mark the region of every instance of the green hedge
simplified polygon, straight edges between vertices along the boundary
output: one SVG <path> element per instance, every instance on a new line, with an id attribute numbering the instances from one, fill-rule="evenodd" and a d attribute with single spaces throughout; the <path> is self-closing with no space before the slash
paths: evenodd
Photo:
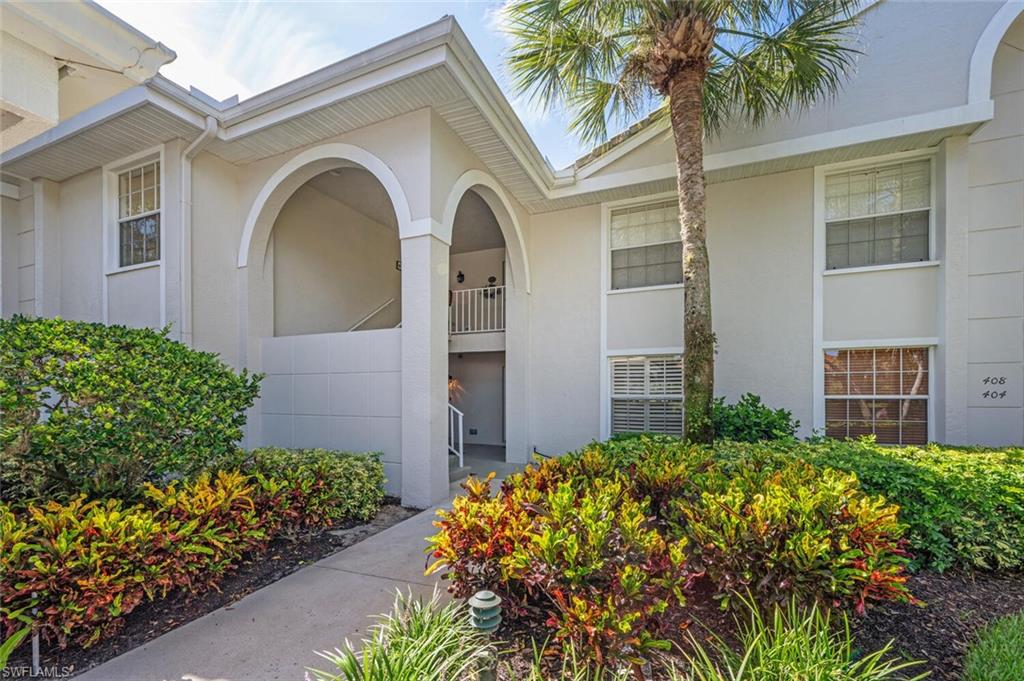
<path id="1" fill-rule="evenodd" d="M 723 461 L 776 458 L 784 462 L 795 458 L 805 460 L 820 468 L 831 467 L 856 474 L 863 488 L 870 493 L 882 495 L 900 507 L 900 521 L 907 525 L 907 533 L 916 566 L 942 570 L 950 568 L 1024 569 L 1024 449 L 1001 449 L 963 448 L 935 445 L 923 447 L 896 447 L 879 445 L 866 438 L 858 441 L 763 445 L 759 447 L 725 442 L 716 444 L 716 455 Z"/>
<path id="2" fill-rule="evenodd" d="M 255 452 L 243 470 L 223 470 L 159 487 L 147 484 L 141 502 L 133 503 L 114 499 L 89 501 L 83 496 L 61 503 L 55 501 L 19 508 L 0 503 L 0 579 L 5 587 L 0 595 L 0 624 L 8 635 L 23 626 L 20 618 L 38 607 L 36 623 L 46 637 L 63 645 L 69 642 L 88 647 L 117 630 L 127 614 L 144 601 L 158 600 L 177 588 L 193 593 L 212 588 L 248 555 L 262 551 L 273 537 L 296 535 L 351 520 L 365 520 L 376 514 L 382 500 L 383 466 L 377 455 L 351 455 L 319 450 L 292 453 L 274 450 Z"/>
<path id="3" fill-rule="evenodd" d="M 160 480 L 165 474 L 190 474 L 202 468 L 211 459 L 233 451 L 242 434 L 246 411 L 258 396 L 258 376 L 234 372 L 213 354 L 197 351 L 168 338 L 166 332 L 55 319 L 15 318 L 0 321 L 0 448 L 0 476 L 3 498 L 71 498 L 79 495 L 128 498 L 137 495 L 143 482 Z"/>

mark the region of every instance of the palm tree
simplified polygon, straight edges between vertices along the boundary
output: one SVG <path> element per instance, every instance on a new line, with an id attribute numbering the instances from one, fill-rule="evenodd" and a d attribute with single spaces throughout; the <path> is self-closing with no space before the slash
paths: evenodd
<path id="1" fill-rule="evenodd" d="M 605 138 L 609 119 L 636 119 L 648 113 L 669 117 L 675 140 L 684 286 L 684 433 L 690 441 L 710 443 L 714 436 L 710 417 L 713 394 L 715 340 L 712 329 L 709 262 L 706 241 L 703 139 L 734 120 L 759 125 L 773 116 L 799 110 L 837 91 L 856 54 L 848 39 L 858 0 L 511 0 L 504 9 L 505 28 L 513 40 L 507 60 L 515 89 L 548 107 L 563 106 L 572 114 L 570 129 L 589 142 Z"/>

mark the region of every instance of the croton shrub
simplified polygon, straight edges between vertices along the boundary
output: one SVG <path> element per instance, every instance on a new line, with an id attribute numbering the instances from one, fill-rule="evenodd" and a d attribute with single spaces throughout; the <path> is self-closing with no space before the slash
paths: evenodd
<path id="1" fill-rule="evenodd" d="M 438 533 L 430 539 L 434 560 L 431 571 L 443 568 L 455 595 L 465 596 L 482 587 L 494 590 L 507 600 L 510 615 L 545 622 L 556 639 L 588 650 L 603 662 L 632 660 L 649 649 L 664 646 L 665 611 L 684 605 L 687 586 L 704 579 L 727 606 L 734 593 L 749 593 L 762 602 L 786 600 L 863 608 L 872 601 L 913 600 L 904 585 L 906 561 L 896 507 L 861 491 L 854 476 L 794 462 L 788 466 L 753 468 L 740 476 L 722 466 L 711 451 L 668 438 L 639 437 L 593 445 L 557 459 L 546 460 L 504 480 L 500 494 L 491 495 L 489 481 L 468 480 L 450 511 L 439 511 Z"/>
<path id="2" fill-rule="evenodd" d="M 378 456 L 351 455 L 320 450 L 291 453 L 275 450 L 253 453 L 243 470 L 224 470 L 161 486 L 145 485 L 142 499 L 134 503 L 113 499 L 89 501 L 84 495 L 62 503 L 55 501 L 18 507 L 0 503 L 0 621 L 9 634 L 21 626 L 18 616 L 37 608 L 35 624 L 45 637 L 63 646 L 70 642 L 87 647 L 120 628 L 126 615 L 143 602 L 162 598 L 177 588 L 193 594 L 216 587 L 223 577 L 246 558 L 264 549 L 271 539 L 346 520 L 362 520 L 376 514 L 383 493 L 368 486 L 383 483 L 383 467 Z M 265 458 L 276 463 L 262 472 L 254 462 Z M 335 477 L 327 481 L 318 476 L 329 470 Z"/>
<path id="3" fill-rule="evenodd" d="M 246 411 L 258 395 L 259 376 L 235 372 L 210 353 L 197 351 L 168 338 L 167 329 L 160 331 L 73 321 L 16 316 L 0 321 L 0 413 L 4 414 L 0 434 L 0 493 L 6 500 L 29 497 L 70 499 L 84 493 L 91 498 L 116 497 L 127 498 L 138 493 L 145 481 L 157 482 L 164 474 L 192 474 L 212 458 L 233 451 L 242 434 Z"/>
<path id="4" fill-rule="evenodd" d="M 795 459 L 804 460 L 821 469 L 830 468 L 855 474 L 862 489 L 873 495 L 880 495 L 899 504 L 899 521 L 905 525 L 914 568 L 1006 569 L 1017 570 L 1024 568 L 1024 448 L 988 449 L 931 444 L 921 447 L 896 447 L 880 445 L 868 438 L 854 441 L 834 441 L 752 446 L 731 442 L 716 443 L 716 457 L 723 466 L 740 469 L 756 459 L 759 466 L 783 466 Z"/>

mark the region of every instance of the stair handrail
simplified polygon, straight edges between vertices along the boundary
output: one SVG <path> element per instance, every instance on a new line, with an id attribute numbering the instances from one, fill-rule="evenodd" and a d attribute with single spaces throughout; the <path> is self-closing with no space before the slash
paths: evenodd
<path id="1" fill-rule="evenodd" d="M 394 296 L 362 318 L 346 331 L 351 332 L 356 330 L 361 326 L 387 307 L 395 301 Z"/>

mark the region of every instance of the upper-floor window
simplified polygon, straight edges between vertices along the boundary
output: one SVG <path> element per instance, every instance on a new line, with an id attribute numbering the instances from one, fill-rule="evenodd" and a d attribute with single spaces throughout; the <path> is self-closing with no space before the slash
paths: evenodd
<path id="1" fill-rule="evenodd" d="M 622 289 L 682 283 L 682 249 L 678 205 L 675 199 L 648 204 L 618 209 L 611 211 L 610 234 L 611 289 Z"/>
<path id="2" fill-rule="evenodd" d="M 929 228 L 932 208 L 930 160 L 911 161 L 828 175 L 825 181 L 826 269 L 835 269 L 923 261 L 929 260 Z"/>
<path id="3" fill-rule="evenodd" d="M 119 267 L 125 267 L 160 260 L 160 206 L 161 198 L 160 175 L 160 161 L 152 161 L 118 173 L 118 241 Z"/>

